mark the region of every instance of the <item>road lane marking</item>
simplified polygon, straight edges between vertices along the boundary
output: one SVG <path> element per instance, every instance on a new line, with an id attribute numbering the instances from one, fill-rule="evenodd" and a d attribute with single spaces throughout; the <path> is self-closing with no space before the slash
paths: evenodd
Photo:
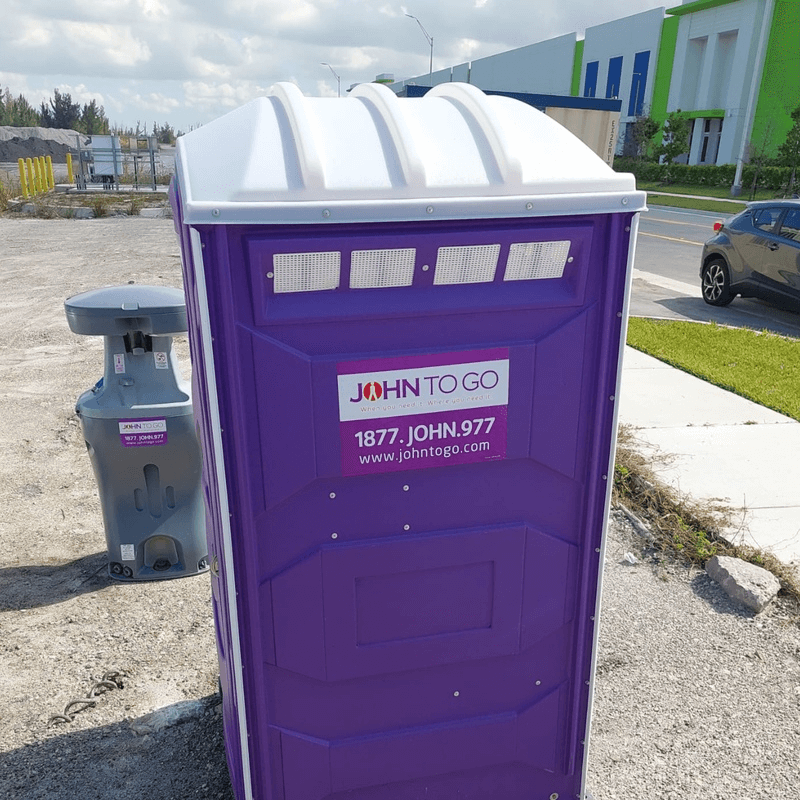
<path id="1" fill-rule="evenodd" d="M 686 244 L 689 244 L 702 247 L 705 244 L 702 242 L 696 242 L 689 240 L 681 238 L 671 237 L 663 235 L 653 233 L 645 232 L 640 230 L 639 234 L 643 236 L 647 236 Z"/>
<path id="2" fill-rule="evenodd" d="M 678 281 L 653 273 L 651 273 L 633 268 L 633 280 L 639 279 L 657 287 L 669 290 L 686 296 L 699 297 L 700 293 L 699 278 L 697 286 L 684 282 Z"/>

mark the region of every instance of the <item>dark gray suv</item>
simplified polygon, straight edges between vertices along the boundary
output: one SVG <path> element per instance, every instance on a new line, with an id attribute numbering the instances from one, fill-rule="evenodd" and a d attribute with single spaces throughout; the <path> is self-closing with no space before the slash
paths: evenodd
<path id="1" fill-rule="evenodd" d="M 800 305 L 800 199 L 752 202 L 745 210 L 723 223 L 715 223 L 715 235 L 704 244 L 700 272 L 703 299 L 711 305 L 724 306 L 730 303 L 737 295 L 783 301 L 787 300 Z"/>

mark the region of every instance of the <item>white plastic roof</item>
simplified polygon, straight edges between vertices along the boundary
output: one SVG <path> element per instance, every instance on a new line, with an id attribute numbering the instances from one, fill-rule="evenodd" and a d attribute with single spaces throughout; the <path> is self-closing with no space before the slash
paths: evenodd
<path id="1" fill-rule="evenodd" d="M 470 84 L 448 83 L 434 87 L 423 98 L 399 98 L 382 84 L 360 84 L 345 98 L 308 98 L 293 84 L 277 83 L 268 94 L 178 139 L 176 169 L 185 222 L 222 224 L 339 222 L 531 216 L 618 212 L 644 209 L 645 194 L 636 191 L 633 175 L 616 173 L 570 132 L 538 110 L 512 98 L 486 95 Z"/>

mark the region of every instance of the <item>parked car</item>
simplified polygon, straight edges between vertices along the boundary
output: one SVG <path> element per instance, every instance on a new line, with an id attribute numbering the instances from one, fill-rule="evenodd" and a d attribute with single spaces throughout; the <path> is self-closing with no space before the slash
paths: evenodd
<path id="1" fill-rule="evenodd" d="M 703 249 L 700 272 L 703 299 L 711 305 L 726 306 L 738 295 L 745 297 L 757 297 L 800 304 L 800 199 L 752 202 L 740 213 L 724 222 L 714 223 L 715 235 L 706 242 Z"/>

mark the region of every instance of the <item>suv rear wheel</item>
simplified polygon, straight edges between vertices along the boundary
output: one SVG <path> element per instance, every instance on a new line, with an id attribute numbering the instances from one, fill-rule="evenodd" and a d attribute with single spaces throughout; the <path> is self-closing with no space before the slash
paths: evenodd
<path id="1" fill-rule="evenodd" d="M 730 280 L 727 265 L 721 258 L 711 260 L 702 270 L 702 296 L 706 303 L 716 306 L 726 306 L 735 298 L 730 286 Z"/>

